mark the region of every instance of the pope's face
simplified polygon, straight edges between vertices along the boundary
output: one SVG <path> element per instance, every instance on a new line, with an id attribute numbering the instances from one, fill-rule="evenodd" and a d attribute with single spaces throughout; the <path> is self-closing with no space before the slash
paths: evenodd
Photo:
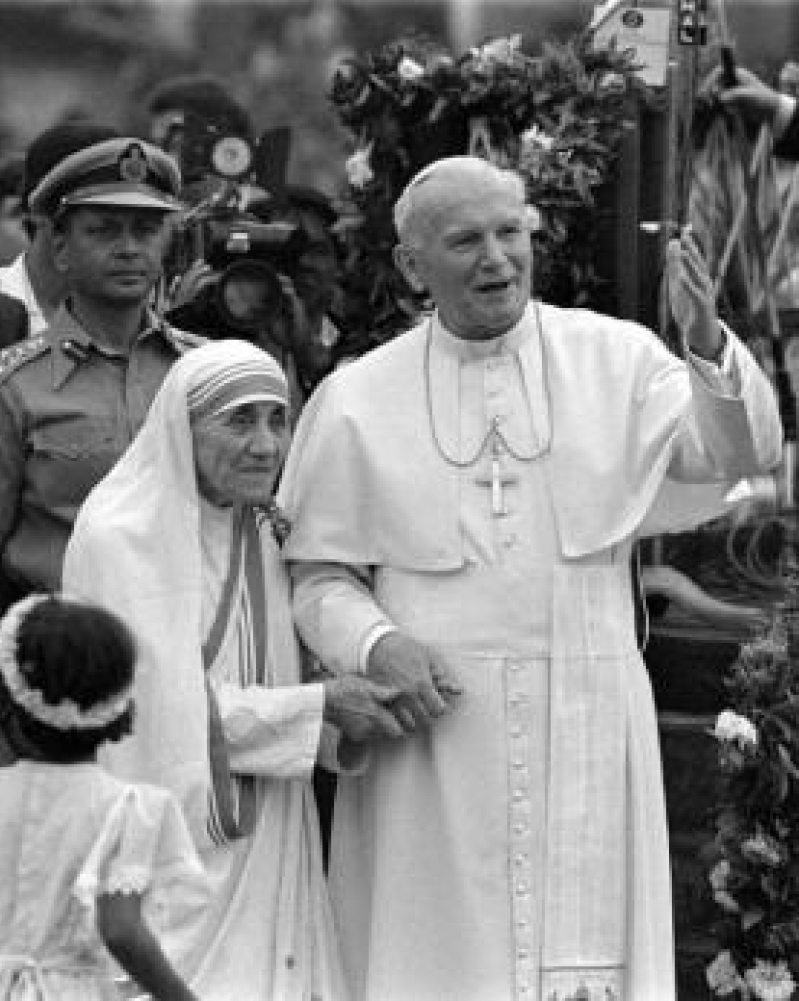
<path id="1" fill-rule="evenodd" d="M 412 284 L 426 289 L 432 298 L 446 327 L 455 335 L 467 340 L 487 339 L 505 333 L 521 318 L 530 295 L 532 258 L 531 244 L 524 203 L 511 187 L 485 179 L 472 178 L 457 190 L 431 192 L 426 195 L 424 213 L 413 245 L 398 250 L 398 263 Z"/>
<path id="2" fill-rule="evenodd" d="M 221 414 L 202 418 L 191 423 L 198 488 L 202 496 L 216 506 L 224 507 L 246 504 L 265 504 L 270 498 L 290 442 L 290 425 L 286 406 L 276 402 L 259 401 L 243 404 Z"/>

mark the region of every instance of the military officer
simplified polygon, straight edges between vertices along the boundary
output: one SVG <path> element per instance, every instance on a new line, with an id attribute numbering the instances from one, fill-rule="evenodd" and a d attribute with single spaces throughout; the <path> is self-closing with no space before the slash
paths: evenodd
<path id="1" fill-rule="evenodd" d="M 180 175 L 174 160 L 157 147 L 130 136 L 94 141 L 88 127 L 81 143 L 79 128 L 73 141 L 28 197 L 31 210 L 52 219 L 55 260 L 71 292 L 44 332 L 0 352 L 0 567 L 5 604 L 34 589 L 52 589 L 60 587 L 62 557 L 76 511 L 92 487 L 103 477 L 134 437 L 162 380 L 176 358 L 200 340 L 167 324 L 149 308 L 151 291 L 161 275 L 171 213 L 179 209 Z"/>

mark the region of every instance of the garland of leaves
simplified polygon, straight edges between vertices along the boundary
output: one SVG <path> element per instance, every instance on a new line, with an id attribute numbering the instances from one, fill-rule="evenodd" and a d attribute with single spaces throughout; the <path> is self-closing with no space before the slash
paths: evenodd
<path id="1" fill-rule="evenodd" d="M 631 52 L 596 46 L 588 30 L 563 43 L 546 42 L 538 56 L 525 53 L 519 36 L 492 40 L 456 58 L 429 40 L 405 37 L 365 56 L 346 60 L 335 73 L 330 98 L 339 119 L 354 140 L 355 150 L 347 161 L 348 189 L 343 197 L 339 229 L 344 249 L 344 305 L 341 320 L 349 350 L 358 353 L 412 325 L 422 304 L 393 267 L 392 207 L 405 184 L 421 167 L 439 157 L 473 151 L 522 172 L 530 201 L 540 212 L 536 235 L 536 294 L 562 305 L 591 305 L 601 282 L 595 267 L 596 207 L 598 194 L 610 174 L 622 134 L 624 111 L 631 94 L 647 92 L 636 76 Z"/>
<path id="2" fill-rule="evenodd" d="M 721 915 L 712 930 L 720 951 L 707 969 L 707 981 L 714 994 L 730 998 L 786 1001 L 799 996 L 799 742 L 799 576 L 793 569 L 787 577 L 788 597 L 778 608 L 768 631 L 744 645 L 727 681 L 731 706 L 717 717 L 714 734 L 718 741 L 723 793 L 717 809 L 715 838 L 709 848 L 711 864 L 708 886 Z"/>

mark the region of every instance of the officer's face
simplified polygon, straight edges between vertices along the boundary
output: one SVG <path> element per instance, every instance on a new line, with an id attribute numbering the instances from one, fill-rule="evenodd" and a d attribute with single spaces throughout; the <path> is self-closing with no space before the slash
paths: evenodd
<path id="1" fill-rule="evenodd" d="M 167 214 L 158 210 L 99 206 L 82 206 L 71 209 L 54 234 L 55 263 L 65 276 L 70 290 L 87 297 L 121 305 L 144 302 L 161 273 L 168 237 Z"/>

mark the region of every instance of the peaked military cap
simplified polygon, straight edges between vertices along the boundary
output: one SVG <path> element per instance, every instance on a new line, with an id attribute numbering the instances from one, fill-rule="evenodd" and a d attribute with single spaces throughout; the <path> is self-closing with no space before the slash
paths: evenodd
<path id="1" fill-rule="evenodd" d="M 91 143 L 66 155 L 45 172 L 36 187 L 28 193 L 28 206 L 32 211 L 55 217 L 71 206 L 92 205 L 175 211 L 182 208 L 179 197 L 181 181 L 179 168 L 173 158 L 152 144 L 137 138 L 119 136 Z"/>

